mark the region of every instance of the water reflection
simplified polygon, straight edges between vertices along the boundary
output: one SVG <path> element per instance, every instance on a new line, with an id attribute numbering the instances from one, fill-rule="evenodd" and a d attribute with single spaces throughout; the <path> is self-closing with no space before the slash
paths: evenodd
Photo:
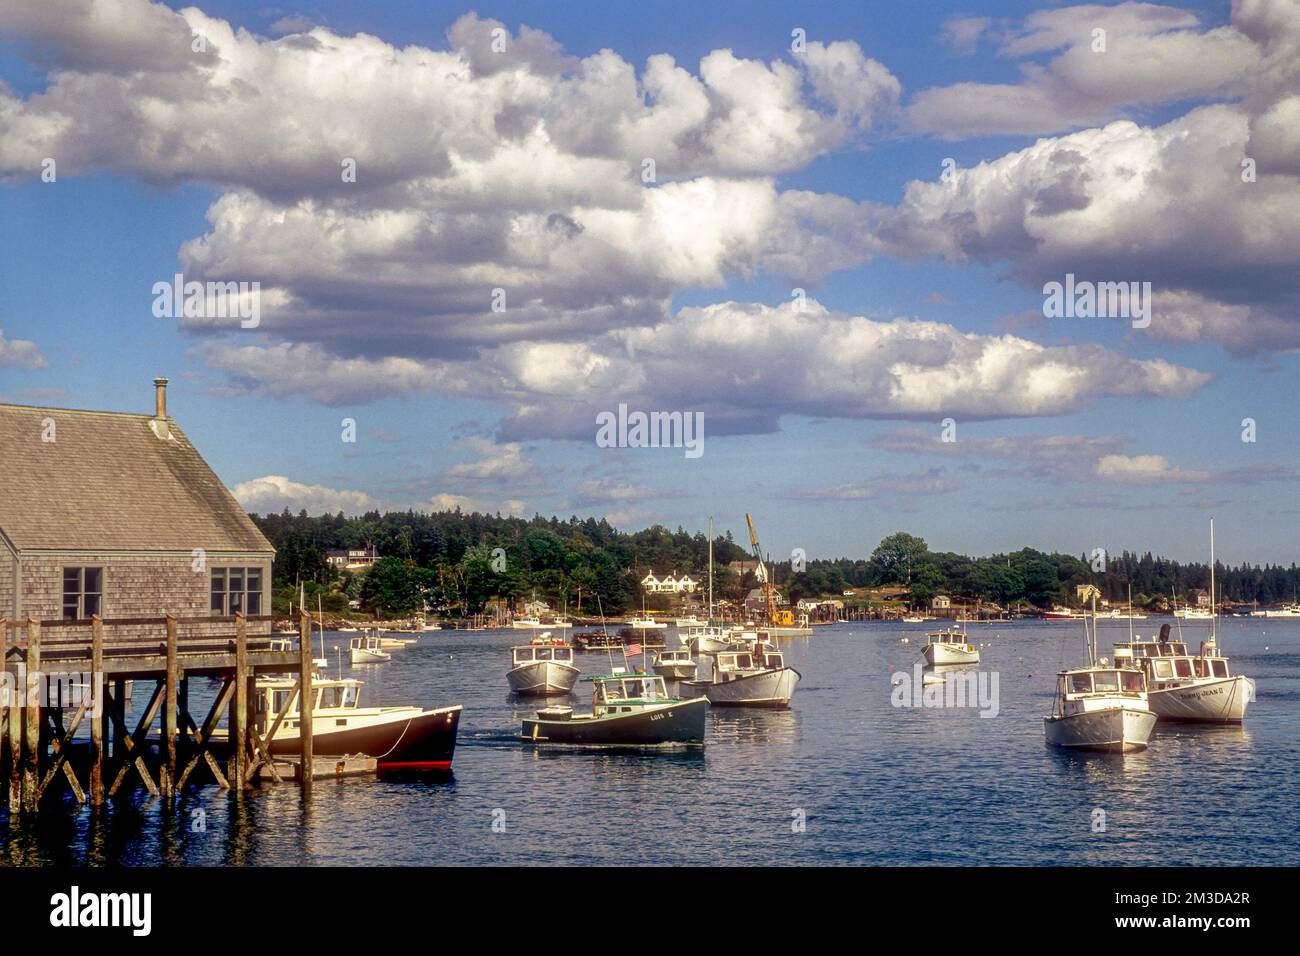
<path id="1" fill-rule="evenodd" d="M 621 863 L 618 849 L 630 827 L 668 863 L 802 864 L 817 863 L 1067 864 L 1088 863 L 1283 863 L 1295 860 L 1300 818 L 1294 723 L 1300 700 L 1300 626 L 1234 630 L 1226 650 L 1259 687 L 1244 727 L 1158 724 L 1148 750 L 1119 756 L 1062 751 L 1044 744 L 1041 717 L 1050 711 L 1055 672 L 1078 656 L 1059 624 L 1003 624 L 982 653 L 982 668 L 1000 673 L 1000 713 L 983 720 L 974 709 L 897 708 L 890 703 L 890 675 L 912 665 L 899 628 L 888 624 L 839 625 L 788 646 L 788 662 L 804 675 L 790 710 L 711 709 L 705 748 L 646 752 L 527 746 L 519 738 L 521 720 L 537 703 L 508 697 L 504 665 L 516 632 L 436 632 L 366 673 L 366 704 L 465 705 L 453 779 L 318 780 L 304 803 L 295 784 L 264 784 L 237 798 L 212 787 L 190 790 L 173 811 L 138 790 L 100 811 L 51 807 L 37 819 L 10 823 L 0 810 L 0 865 L 49 864 L 83 865 L 504 864 Z M 607 654 L 580 655 L 583 673 L 609 673 Z M 807 811 L 808 832 L 792 839 L 791 812 Z M 980 812 L 951 814 L 952 794 Z M 570 702 L 584 711 L 590 694 L 581 684 Z M 507 832 L 492 832 L 493 811 L 504 810 Z M 1106 811 L 1106 832 L 1093 832 L 1096 809 Z M 1205 833 L 1223 833 L 1228 819 L 1231 839 L 1206 841 Z M 195 699 L 211 692 L 196 680 Z"/>

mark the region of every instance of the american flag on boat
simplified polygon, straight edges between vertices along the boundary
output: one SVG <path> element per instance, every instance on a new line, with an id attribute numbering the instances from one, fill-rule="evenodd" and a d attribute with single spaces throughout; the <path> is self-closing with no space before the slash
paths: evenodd
<path id="1" fill-rule="evenodd" d="M 624 657 L 640 655 L 642 652 L 642 647 L 640 643 L 633 643 L 624 646 Z"/>

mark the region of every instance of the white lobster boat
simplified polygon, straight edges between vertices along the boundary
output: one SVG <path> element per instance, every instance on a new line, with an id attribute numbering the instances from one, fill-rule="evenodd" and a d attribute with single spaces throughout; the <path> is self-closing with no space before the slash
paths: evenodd
<path id="1" fill-rule="evenodd" d="M 1090 633 L 1084 621 L 1090 666 L 1059 672 L 1053 713 L 1043 718 L 1045 738 L 1048 745 L 1069 749 L 1123 753 L 1145 749 L 1158 718 L 1149 706 L 1145 678 L 1142 671 L 1128 667 L 1111 666 L 1097 656 L 1095 604 L 1099 591 L 1090 587 L 1094 615 Z"/>
<path id="2" fill-rule="evenodd" d="M 691 681 L 688 685 L 702 691 L 713 706 L 737 706 L 787 708 L 801 676 L 795 669 L 785 666 L 782 653 L 756 641 L 752 649 L 719 653 L 713 666 L 711 679 L 707 681 Z"/>
<path id="3" fill-rule="evenodd" d="M 1093 666 L 1059 672 L 1054 714 L 1043 718 L 1046 741 L 1049 745 L 1065 748 L 1125 753 L 1146 748 L 1158 717 L 1148 705 L 1145 680 L 1141 671 L 1129 668 Z"/>
<path id="4" fill-rule="evenodd" d="M 646 616 L 628 618 L 627 626 L 636 630 L 655 630 L 666 629 L 668 625 L 664 622 L 653 619 Z"/>
<path id="5" fill-rule="evenodd" d="M 349 644 L 350 654 L 351 664 L 375 663 L 390 661 L 392 655 L 383 649 L 382 640 L 377 634 L 367 632 L 366 636 L 351 639 Z"/>
<path id="6" fill-rule="evenodd" d="M 1217 643 L 1217 615 L 1213 615 L 1210 635 L 1201 643 L 1198 655 L 1189 655 L 1187 646 L 1182 640 L 1170 641 L 1170 625 L 1162 624 L 1159 640 L 1136 640 L 1130 632 L 1130 641 L 1115 644 L 1116 664 L 1125 663 L 1141 670 L 1146 680 L 1148 700 L 1153 711 L 1162 719 L 1170 721 L 1237 724 L 1243 722 L 1248 703 L 1254 699 L 1255 683 L 1245 676 L 1231 674 L 1227 658 L 1219 653 Z M 1215 573 L 1214 522 L 1210 520 L 1210 606 L 1216 610 L 1219 604 Z"/>
<path id="7" fill-rule="evenodd" d="M 506 675 L 512 692 L 522 696 L 553 696 L 570 694 L 581 672 L 573 663 L 573 647 L 565 641 L 553 639 L 548 632 L 533 640 L 530 644 L 512 648 L 512 667 Z"/>
<path id="8" fill-rule="evenodd" d="M 666 650 L 658 654 L 653 665 L 654 672 L 659 676 L 672 681 L 687 681 L 696 679 L 698 666 L 696 661 L 692 659 L 689 647 L 683 647 L 675 650 Z"/>
<path id="9" fill-rule="evenodd" d="M 1114 649 L 1115 665 L 1127 664 L 1142 671 L 1147 681 L 1147 699 L 1152 710 L 1163 720 L 1208 723 L 1241 723 L 1244 719 L 1247 705 L 1254 697 L 1254 682 L 1244 676 L 1231 674 L 1227 658 L 1218 653 L 1216 638 L 1212 637 L 1201 643 L 1200 654 L 1190 655 L 1185 642 L 1153 639 L 1116 643 Z"/>
<path id="10" fill-rule="evenodd" d="M 980 659 L 979 649 L 974 644 L 969 642 L 964 629 L 950 628 L 937 632 L 933 632 L 927 635 L 927 644 L 922 653 L 927 664 L 934 666 L 953 664 L 963 664 L 978 663 Z"/>
<path id="11" fill-rule="evenodd" d="M 724 627 L 713 625 L 689 628 L 679 633 L 679 638 L 683 645 L 692 649 L 701 654 L 715 654 L 727 651 L 743 650 L 750 647 L 759 636 L 756 631 L 744 629 L 738 625 Z"/>

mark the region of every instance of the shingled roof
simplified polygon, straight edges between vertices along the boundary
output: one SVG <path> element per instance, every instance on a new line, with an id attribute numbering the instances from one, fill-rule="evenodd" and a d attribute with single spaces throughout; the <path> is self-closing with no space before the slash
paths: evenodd
<path id="1" fill-rule="evenodd" d="M 274 549 L 170 417 L 165 418 L 167 438 L 155 434 L 153 417 L 145 415 L 32 407 L 0 404 L 0 532 L 19 551 L 35 550 L 210 551 L 270 552 Z M 42 441 L 46 418 L 55 422 L 55 442 Z"/>

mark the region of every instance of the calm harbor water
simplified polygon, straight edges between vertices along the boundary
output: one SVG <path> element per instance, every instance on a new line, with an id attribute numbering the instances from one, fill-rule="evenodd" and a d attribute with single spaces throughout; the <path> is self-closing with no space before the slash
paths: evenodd
<path id="1" fill-rule="evenodd" d="M 318 781 L 307 805 L 294 785 L 264 786 L 239 806 L 214 786 L 192 792 L 172 812 L 140 797 L 94 820 L 89 812 L 43 814 L 39 823 L 11 823 L 0 816 L 0 864 L 232 865 L 711 864 L 737 865 L 988 864 L 1293 864 L 1300 860 L 1300 621 L 1246 619 L 1220 622 L 1220 645 L 1238 672 L 1255 678 L 1258 693 L 1243 728 L 1160 726 L 1148 751 L 1124 756 L 1063 754 L 1044 747 L 1041 716 L 1050 711 L 1057 669 L 1082 662 L 1082 628 L 1074 623 L 1001 622 L 970 627 L 971 638 L 983 646 L 981 670 L 998 673 L 999 714 L 982 719 L 974 709 L 902 709 L 891 706 L 890 674 L 911 669 L 928 626 L 871 622 L 818 628 L 812 638 L 786 642 L 787 662 L 803 674 L 791 711 L 710 711 L 707 745 L 702 751 L 647 754 L 541 750 L 519 742 L 520 718 L 538 705 L 510 699 L 505 682 L 509 646 L 529 639 L 527 632 L 435 632 L 383 664 L 341 668 L 367 681 L 362 703 L 464 704 L 454 778 L 439 782 Z M 1128 635 L 1126 621 L 1101 624 L 1102 651 Z M 605 654 L 578 655 L 585 673 L 608 672 Z M 1206 633 L 1204 623 L 1191 621 L 1182 632 L 1193 646 Z M 331 676 L 339 670 L 333 650 L 348 635 L 327 634 Z M 1153 618 L 1135 624 L 1144 637 L 1168 619 Z M 1093 832 L 1096 808 L 1106 811 L 1106 832 Z M 585 684 L 570 703 L 585 711 Z"/>

